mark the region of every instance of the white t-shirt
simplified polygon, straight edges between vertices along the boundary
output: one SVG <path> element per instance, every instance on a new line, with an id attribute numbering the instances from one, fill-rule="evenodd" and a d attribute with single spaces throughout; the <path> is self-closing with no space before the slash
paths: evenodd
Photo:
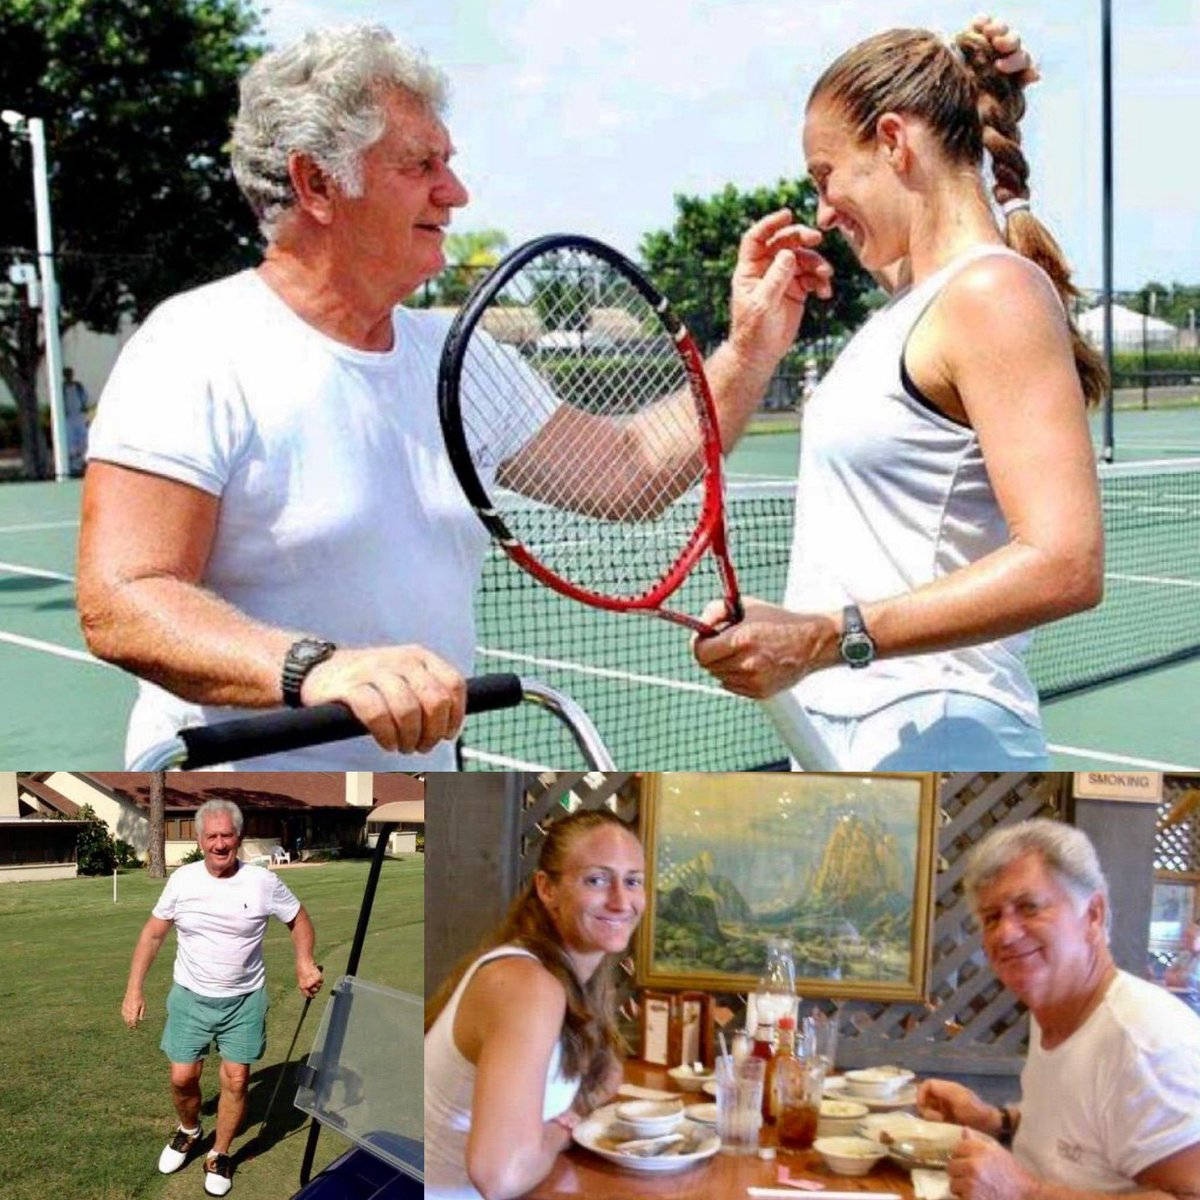
<path id="1" fill-rule="evenodd" d="M 1200 1018 L 1160 986 L 1119 971 L 1102 1001 L 1080 1029 L 1051 1051 L 1042 1048 L 1040 1028 L 1032 1021 L 1029 1053 L 1022 1074 L 1021 1116 L 1013 1147 L 1015 1157 L 1035 1175 L 1072 1188 L 1105 1192 L 1130 1191 L 1140 1171 L 1200 1141 Z"/>
<path id="2" fill-rule="evenodd" d="M 273 871 L 241 862 L 233 876 L 215 877 L 202 861 L 185 865 L 173 872 L 152 911 L 155 917 L 173 922 L 178 936 L 173 981 L 195 993 L 211 997 L 237 996 L 257 990 L 266 981 L 262 945 L 268 920 L 273 915 L 286 924 L 295 918 L 302 904 Z"/>
<path id="3" fill-rule="evenodd" d="M 360 351 L 327 337 L 303 321 L 251 270 L 171 298 L 154 311 L 126 346 L 106 386 L 89 439 L 88 456 L 175 479 L 221 498 L 219 519 L 201 584 L 256 620 L 352 646 L 418 644 L 436 652 L 465 675 L 472 670 L 474 649 L 473 596 L 488 538 L 463 496 L 444 449 L 435 403 L 438 362 L 449 319 L 400 307 L 393 310 L 394 348 L 385 352 Z M 245 769 L 453 770 L 453 747 L 446 742 L 427 755 L 391 755 L 365 737 L 311 749 L 241 760 Z M 184 727 L 244 715 L 242 710 L 193 704 L 141 680 L 126 742 L 126 761 Z"/>

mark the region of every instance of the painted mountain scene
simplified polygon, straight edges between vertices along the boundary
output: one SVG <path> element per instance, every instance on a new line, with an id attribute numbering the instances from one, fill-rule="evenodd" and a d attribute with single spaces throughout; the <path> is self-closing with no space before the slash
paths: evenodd
<path id="1" fill-rule="evenodd" d="M 653 821 L 653 969 L 664 974 L 705 972 L 757 976 L 764 964 L 767 937 L 790 937 L 798 978 L 886 981 L 907 979 L 912 969 L 912 928 L 921 813 L 920 790 L 911 778 L 735 774 L 663 774 Z"/>

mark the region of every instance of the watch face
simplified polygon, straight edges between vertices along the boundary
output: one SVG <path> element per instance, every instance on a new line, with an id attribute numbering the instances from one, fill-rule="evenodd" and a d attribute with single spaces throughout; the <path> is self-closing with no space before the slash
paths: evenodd
<path id="1" fill-rule="evenodd" d="M 869 637 L 862 633 L 850 633 L 843 638 L 841 648 L 844 659 L 852 665 L 865 665 L 872 661 L 874 654 L 874 647 Z"/>
<path id="2" fill-rule="evenodd" d="M 292 646 L 292 657 L 301 665 L 308 665 L 319 661 L 328 655 L 330 648 L 329 643 L 313 640 L 303 640 Z"/>

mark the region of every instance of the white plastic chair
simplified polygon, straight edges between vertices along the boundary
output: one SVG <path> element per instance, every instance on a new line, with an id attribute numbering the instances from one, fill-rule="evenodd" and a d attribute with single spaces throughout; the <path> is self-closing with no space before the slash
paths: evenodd
<path id="1" fill-rule="evenodd" d="M 291 857 L 290 852 L 286 850 L 280 845 L 276 845 L 271 852 L 270 858 L 272 865 L 279 865 L 283 863 L 291 863 Z"/>

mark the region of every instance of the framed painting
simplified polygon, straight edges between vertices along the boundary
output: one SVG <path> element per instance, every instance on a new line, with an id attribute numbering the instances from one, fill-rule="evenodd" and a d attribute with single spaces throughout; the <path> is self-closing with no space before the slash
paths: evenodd
<path id="1" fill-rule="evenodd" d="M 801 996 L 921 1002 L 927 998 L 938 816 L 936 774 L 695 773 L 669 772 L 642 775 L 640 813 L 647 862 L 646 911 L 639 930 L 636 956 L 638 984 L 650 988 L 752 992 L 765 965 L 767 938 L 789 937 L 796 966 L 796 991 Z"/>

